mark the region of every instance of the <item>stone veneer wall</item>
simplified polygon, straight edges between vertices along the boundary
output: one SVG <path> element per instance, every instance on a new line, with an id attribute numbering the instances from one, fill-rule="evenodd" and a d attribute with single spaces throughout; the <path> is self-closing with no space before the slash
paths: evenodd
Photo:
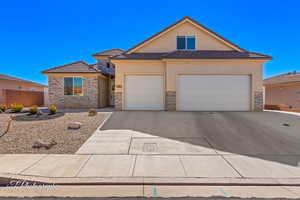
<path id="1" fill-rule="evenodd" d="M 167 112 L 168 111 L 175 111 L 176 109 L 176 91 L 167 91 L 166 94 L 166 101 L 165 103 Z"/>
<path id="2" fill-rule="evenodd" d="M 108 79 L 99 78 L 99 107 L 104 107 L 108 106 Z"/>
<path id="3" fill-rule="evenodd" d="M 83 96 L 72 96 L 64 95 L 64 77 L 60 76 L 49 76 L 48 78 L 49 90 L 49 104 L 52 104 L 57 106 L 61 108 L 97 108 L 99 105 L 99 94 L 98 90 L 99 86 L 98 76 L 88 76 L 84 77 L 83 92 Z"/>
<path id="4" fill-rule="evenodd" d="M 263 111 L 263 92 L 261 91 L 255 91 L 254 94 L 254 111 Z"/>
<path id="5" fill-rule="evenodd" d="M 115 92 L 114 98 L 115 102 L 115 110 L 119 111 L 122 110 L 122 92 Z"/>
<path id="6" fill-rule="evenodd" d="M 165 103 L 167 112 L 168 111 L 176 111 L 176 92 L 174 91 L 167 91 L 166 94 L 166 99 L 165 97 L 166 102 Z M 263 92 L 261 91 L 255 91 L 254 96 L 254 111 L 262 111 L 263 109 Z M 115 92 L 115 110 L 119 110 L 118 111 L 122 110 L 122 92 Z"/>

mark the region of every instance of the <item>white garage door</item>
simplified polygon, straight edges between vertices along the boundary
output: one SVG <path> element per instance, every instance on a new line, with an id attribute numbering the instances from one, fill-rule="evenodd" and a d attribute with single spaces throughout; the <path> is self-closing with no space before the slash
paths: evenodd
<path id="1" fill-rule="evenodd" d="M 211 75 L 183 75 L 178 77 L 177 96 L 177 110 L 188 111 L 250 111 L 250 102 L 251 98 L 250 93 L 250 76 L 244 75 L 229 76 Z"/>
<path id="2" fill-rule="evenodd" d="M 126 76 L 125 83 L 125 109 L 128 110 L 163 110 L 164 108 L 164 103 L 163 76 Z"/>

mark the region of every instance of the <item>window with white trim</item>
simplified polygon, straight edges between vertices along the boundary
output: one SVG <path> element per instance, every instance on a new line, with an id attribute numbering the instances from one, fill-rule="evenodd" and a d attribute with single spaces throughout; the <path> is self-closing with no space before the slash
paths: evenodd
<path id="1" fill-rule="evenodd" d="M 195 50 L 196 48 L 196 37 L 194 36 L 177 36 L 177 50 Z"/>
<path id="2" fill-rule="evenodd" d="M 83 96 L 83 78 L 81 77 L 64 77 L 64 95 L 79 96 Z"/>

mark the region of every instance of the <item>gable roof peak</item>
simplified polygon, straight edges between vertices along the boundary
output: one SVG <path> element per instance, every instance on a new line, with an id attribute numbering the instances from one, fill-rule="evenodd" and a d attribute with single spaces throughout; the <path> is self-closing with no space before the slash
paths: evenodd
<path id="1" fill-rule="evenodd" d="M 145 40 L 129 49 L 125 52 L 123 53 L 130 53 L 134 52 L 134 50 L 138 49 L 147 43 L 157 38 L 161 35 L 185 21 L 187 21 L 198 27 L 212 36 L 218 40 L 219 40 L 224 43 L 228 46 L 235 50 L 242 52 L 249 52 L 228 40 L 223 37 L 215 32 L 209 29 L 192 18 L 188 16 L 185 16 L 173 24 L 169 26 L 157 33 Z"/>
<path id="2" fill-rule="evenodd" d="M 70 63 L 55 67 L 42 71 L 42 73 L 78 73 L 95 73 L 100 72 L 99 70 L 92 65 L 89 64 L 82 60 L 81 60 L 79 61 L 78 61 Z"/>

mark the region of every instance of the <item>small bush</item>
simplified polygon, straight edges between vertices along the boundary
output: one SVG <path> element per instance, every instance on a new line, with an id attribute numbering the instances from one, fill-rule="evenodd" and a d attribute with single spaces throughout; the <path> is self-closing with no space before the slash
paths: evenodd
<path id="1" fill-rule="evenodd" d="M 50 114 L 52 115 L 56 113 L 57 111 L 57 107 L 54 105 L 50 105 L 48 108 Z"/>
<path id="2" fill-rule="evenodd" d="M 0 104 L 0 109 L 3 113 L 4 112 L 7 110 L 7 106 L 3 104 Z"/>
<path id="3" fill-rule="evenodd" d="M 38 110 L 38 106 L 37 105 L 33 105 L 33 106 L 29 108 L 29 113 L 32 114 L 37 114 Z"/>
<path id="4" fill-rule="evenodd" d="M 11 109 L 12 111 L 17 113 L 22 111 L 24 107 L 22 104 L 18 104 L 14 103 L 15 104 L 11 104 Z"/>

